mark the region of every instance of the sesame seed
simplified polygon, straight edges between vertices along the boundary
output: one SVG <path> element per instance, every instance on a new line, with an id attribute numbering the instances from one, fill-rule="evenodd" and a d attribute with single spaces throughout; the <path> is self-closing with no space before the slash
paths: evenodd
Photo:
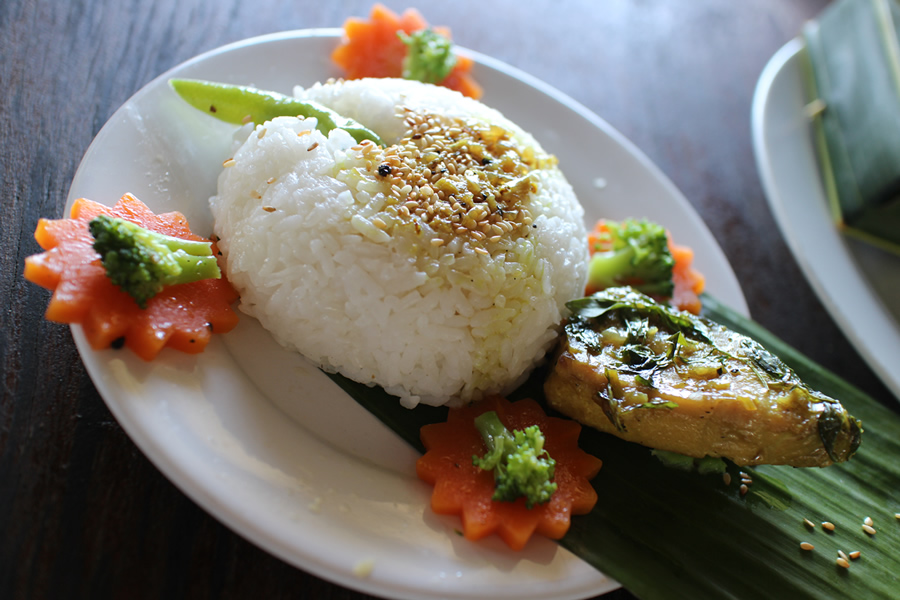
<path id="1" fill-rule="evenodd" d="M 236 162 L 234 158 L 229 158 L 222 162 L 223 167 L 227 168 L 233 166 L 237 163 Z"/>
<path id="2" fill-rule="evenodd" d="M 822 526 L 825 530 L 829 531 L 833 531 L 835 530 L 835 526 L 833 523 L 829 522 L 825 521 L 827 522 L 822 522 Z"/>
<path id="3" fill-rule="evenodd" d="M 874 535 L 877 533 L 876 532 L 875 528 L 869 525 L 863 523 L 862 528 L 864 532 L 870 535 Z"/>
<path id="4" fill-rule="evenodd" d="M 849 553 L 849 558 L 853 560 L 857 560 L 861 556 L 861 552 L 859 551 L 854 551 Z"/>
<path id="5" fill-rule="evenodd" d="M 814 529 L 815 527 L 814 523 L 808 519 L 804 518 L 804 525 L 811 529 Z"/>
<path id="6" fill-rule="evenodd" d="M 319 143 L 317 142 L 315 142 L 307 148 L 307 151 L 312 151 L 316 149 L 319 145 Z"/>
<path id="7" fill-rule="evenodd" d="M 489 252 L 483 248 L 479 247 L 475 247 L 477 248 L 474 248 L 475 252 L 487 256 L 489 256 Z"/>
<path id="8" fill-rule="evenodd" d="M 255 199 L 261 199 L 262 197 L 262 195 L 256 190 L 254 190 L 250 192 L 250 196 Z"/>
<path id="9" fill-rule="evenodd" d="M 845 558 L 839 557 L 835 561 L 838 566 L 839 566 L 846 569 L 849 568 L 850 564 Z"/>
<path id="10" fill-rule="evenodd" d="M 872 519 L 870 518 L 872 517 L 866 517 L 864 520 L 864 524 L 870 526 L 870 528 L 874 524 Z"/>
<path id="11" fill-rule="evenodd" d="M 242 124 L 246 124 L 250 123 L 253 119 L 253 118 L 251 114 L 247 114 L 241 119 Z"/>
<path id="12" fill-rule="evenodd" d="M 434 238 L 430 242 L 432 246 L 438 247 L 443 245 L 444 244 L 444 240 L 440 238 Z"/>
<path id="13" fill-rule="evenodd" d="M 267 184 L 272 184 L 278 179 L 274 176 L 267 179 Z"/>
<path id="14" fill-rule="evenodd" d="M 842 550 L 838 550 L 838 553 L 839 557 L 844 559 L 845 560 L 849 560 L 849 558 L 847 554 Z"/>
<path id="15" fill-rule="evenodd" d="M 739 489 L 740 489 L 740 493 L 742 497 L 743 496 L 747 493 L 749 488 L 748 487 L 746 484 L 742 484 Z"/>
<path id="16" fill-rule="evenodd" d="M 723 479 L 725 486 L 729 486 L 731 482 L 731 476 L 729 473 L 725 472 L 724 474 L 723 472 Z"/>
<path id="17" fill-rule="evenodd" d="M 801 542 L 800 547 L 801 549 L 806 551 L 810 551 L 814 549 L 814 545 L 808 542 L 803 541 L 805 542 Z"/>
<path id="18" fill-rule="evenodd" d="M 372 218 L 372 223 L 377 227 L 380 229 L 384 229 L 388 226 L 387 225 L 380 217 L 376 217 Z"/>
<path id="19" fill-rule="evenodd" d="M 262 139 L 266 134 L 267 132 L 267 128 L 261 128 L 257 134 L 258 139 Z"/>
<path id="20" fill-rule="evenodd" d="M 263 206 L 262 209 L 267 212 L 273 212 L 277 209 L 271 206 Z"/>

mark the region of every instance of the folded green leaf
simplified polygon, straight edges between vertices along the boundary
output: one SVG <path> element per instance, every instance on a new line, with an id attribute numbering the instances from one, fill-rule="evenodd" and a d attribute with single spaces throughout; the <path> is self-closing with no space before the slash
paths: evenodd
<path id="1" fill-rule="evenodd" d="M 900 47 L 898 31 L 900 24 L 900 5 L 894 0 L 842 0 L 833 4 L 803 29 L 806 46 L 801 63 L 805 69 L 808 100 L 821 108 L 813 117 L 815 141 L 825 188 L 834 218 L 849 233 L 887 249 L 900 253 Z"/>
<path id="2" fill-rule="evenodd" d="M 729 486 L 721 473 L 671 468 L 653 456 L 650 449 L 586 428 L 579 441 L 583 449 L 601 458 L 605 464 L 593 482 L 600 499 L 591 514 L 573 518 L 571 529 L 559 543 L 643 598 L 879 598 L 896 597 L 900 584 L 900 521 L 894 515 L 900 512 L 900 416 L 840 378 L 804 357 L 758 325 L 705 295 L 704 315 L 762 343 L 814 388 L 841 400 L 847 409 L 862 420 L 865 431 L 859 451 L 851 461 L 819 470 L 771 466 L 739 469 L 728 463 Z M 335 382 L 420 451 L 419 427 L 446 418 L 446 408 L 419 407 L 409 411 L 379 388 L 366 387 L 333 374 Z M 538 371 L 512 396 L 542 399 L 543 372 Z M 858 550 L 862 555 L 846 569 L 835 564 L 840 550 L 848 554 Z M 873 519 L 876 535 L 866 534 L 861 527 L 866 516 Z M 740 490 L 742 471 L 752 480 L 745 495 Z M 834 532 L 826 532 L 819 524 L 825 520 L 835 524 Z M 813 544 L 814 550 L 800 549 L 803 541 Z M 804 518 L 817 525 L 811 530 L 804 523 Z"/>

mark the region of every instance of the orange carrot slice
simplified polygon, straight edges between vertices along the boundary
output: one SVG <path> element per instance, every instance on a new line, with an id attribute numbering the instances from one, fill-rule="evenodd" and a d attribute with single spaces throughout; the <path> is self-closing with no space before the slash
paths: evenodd
<path id="1" fill-rule="evenodd" d="M 399 16 L 381 4 L 374 4 L 368 20 L 352 17 L 344 23 L 345 40 L 333 52 L 332 59 L 345 70 L 345 78 L 350 79 L 369 77 L 383 78 L 388 77 L 402 78 L 402 65 L 407 53 L 407 47 L 397 34 L 399 30 L 407 34 L 428 28 L 428 23 L 416 9 L 408 9 Z M 480 98 L 483 91 L 471 75 L 473 61 L 467 57 L 457 56 L 457 61 L 454 68 L 441 84 L 473 98 Z M 433 27 L 436 32 L 450 39 L 450 30 L 444 27 Z"/>
<path id="2" fill-rule="evenodd" d="M 192 233 L 184 216 L 176 212 L 157 215 L 133 195 L 125 194 L 113 208 L 82 198 L 73 203 L 70 219 L 40 220 L 35 233 L 36 239 L 45 252 L 26 258 L 24 274 L 26 279 L 54 292 L 45 315 L 48 320 L 64 323 L 80 323 L 92 348 L 99 350 L 123 344 L 145 360 L 152 360 L 166 346 L 188 353 L 200 353 L 208 343 L 212 333 L 225 333 L 237 325 L 238 317 L 230 305 L 239 297 L 224 277 L 168 287 L 147 302 L 147 308 L 142 310 L 130 296 L 111 283 L 93 247 L 93 238 L 88 229 L 88 223 L 99 214 L 125 219 L 148 229 L 183 239 L 204 240 Z"/>
<path id="3" fill-rule="evenodd" d="M 447 422 L 423 426 L 420 435 L 427 452 L 417 461 L 417 476 L 434 487 L 430 505 L 437 514 L 460 515 L 464 534 L 468 540 L 478 540 L 495 533 L 512 549 L 521 550 L 535 532 L 552 539 L 559 539 L 569 530 L 571 515 L 587 514 L 597 502 L 597 494 L 589 482 L 601 469 L 602 461 L 577 447 L 581 426 L 573 421 L 547 416 L 536 401 L 528 399 L 512 403 L 501 397 L 493 397 L 478 403 L 450 411 Z M 482 456 L 487 448 L 474 424 L 475 417 L 489 410 L 496 411 L 501 421 L 510 431 L 538 424 L 545 437 L 545 448 L 556 463 L 554 480 L 559 486 L 548 502 L 527 509 L 523 497 L 514 502 L 492 501 L 494 490 L 493 472 L 482 469 L 472 464 L 473 455 Z"/>

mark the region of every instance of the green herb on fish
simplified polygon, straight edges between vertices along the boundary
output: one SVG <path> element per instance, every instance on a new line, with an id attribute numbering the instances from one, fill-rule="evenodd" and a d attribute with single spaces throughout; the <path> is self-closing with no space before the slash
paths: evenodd
<path id="1" fill-rule="evenodd" d="M 358 142 L 369 140 L 379 145 L 384 145 L 379 136 L 355 120 L 347 118 L 320 104 L 269 91 L 259 90 L 251 87 L 234 85 L 191 79 L 172 79 L 168 82 L 181 98 L 192 106 L 225 122 L 235 124 L 242 124 L 248 122 L 259 124 L 281 116 L 297 116 L 307 118 L 316 118 L 318 130 L 326 135 L 333 129 L 342 129 L 348 133 Z"/>
<path id="2" fill-rule="evenodd" d="M 664 305 L 630 287 L 611 288 L 566 304 L 573 313 L 565 326 L 565 338 L 544 389 L 550 405 L 583 423 L 647 446 L 693 456 L 722 456 L 740 464 L 790 464 L 796 466 L 821 466 L 850 459 L 860 442 L 860 423 L 846 412 L 839 402 L 806 386 L 787 365 L 757 342 L 706 319 Z"/>

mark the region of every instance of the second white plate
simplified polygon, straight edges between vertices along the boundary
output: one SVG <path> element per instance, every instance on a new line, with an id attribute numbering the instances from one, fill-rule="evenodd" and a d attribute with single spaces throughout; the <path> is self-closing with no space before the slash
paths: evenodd
<path id="1" fill-rule="evenodd" d="M 791 41 L 776 53 L 764 69 L 757 86 L 752 108 L 752 131 L 758 169 L 769 204 L 793 254 L 816 293 L 849 340 L 896 397 L 900 397 L 900 258 L 841 234 L 833 222 L 819 172 L 810 123 L 803 110 L 806 105 L 800 59 L 803 42 L 799 38 Z"/>

